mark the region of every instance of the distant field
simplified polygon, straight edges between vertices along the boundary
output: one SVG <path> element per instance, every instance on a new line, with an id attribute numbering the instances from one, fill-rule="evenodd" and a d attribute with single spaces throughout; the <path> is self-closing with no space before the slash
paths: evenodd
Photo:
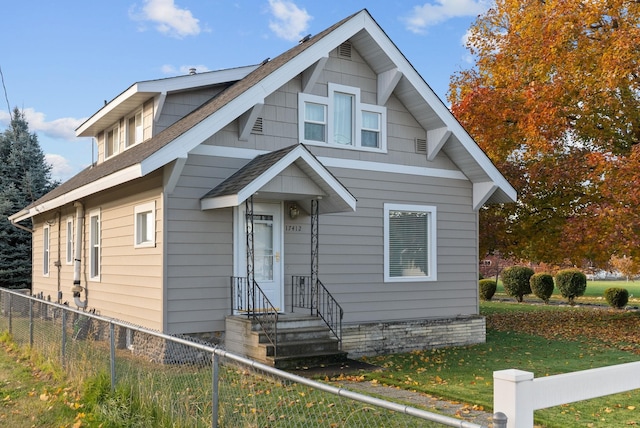
<path id="1" fill-rule="evenodd" d="M 577 300 L 604 300 L 604 292 L 607 288 L 614 287 L 624 288 L 628 290 L 630 295 L 629 304 L 636 304 L 640 303 L 640 281 L 610 280 L 591 280 L 587 282 L 587 287 L 584 296 Z M 498 282 L 497 294 L 506 297 L 502 283 Z M 559 291 L 556 286 L 552 299 L 563 299 Z M 525 300 L 540 300 L 534 295 L 525 296 Z"/>

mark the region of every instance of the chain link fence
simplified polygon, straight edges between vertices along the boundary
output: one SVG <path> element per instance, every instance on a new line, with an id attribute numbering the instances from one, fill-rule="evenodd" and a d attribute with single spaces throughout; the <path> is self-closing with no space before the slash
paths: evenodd
<path id="1" fill-rule="evenodd" d="M 85 394 L 99 394 L 97 413 L 118 426 L 139 427 L 383 427 L 432 427 L 449 426 L 473 428 L 479 425 L 368 396 L 308 379 L 255 362 L 190 337 L 170 336 L 116 320 L 77 310 L 28 295 L 28 290 L 22 292 L 0 289 L 0 331 L 8 331 L 16 344 L 29 347 L 43 358 L 61 366 L 72 381 L 82 385 Z"/>

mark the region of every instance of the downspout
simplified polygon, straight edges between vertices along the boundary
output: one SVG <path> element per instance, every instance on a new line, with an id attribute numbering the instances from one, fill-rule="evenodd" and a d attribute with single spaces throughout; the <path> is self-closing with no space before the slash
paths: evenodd
<path id="1" fill-rule="evenodd" d="M 74 206 L 76 209 L 76 233 L 75 240 L 74 263 L 74 278 L 72 290 L 75 303 L 79 308 L 86 308 L 87 304 L 86 289 L 82 287 L 80 279 L 81 275 L 81 256 L 83 245 L 83 240 L 84 208 L 81 202 L 74 202 Z M 85 294 L 85 301 L 80 300 L 81 295 L 84 290 Z"/>
<path id="2" fill-rule="evenodd" d="M 62 298 L 61 283 L 61 266 L 62 268 L 61 259 L 61 213 L 62 212 L 58 211 L 57 218 L 57 222 L 58 226 L 57 235 L 58 246 L 57 251 L 57 259 L 54 264 L 57 268 L 57 303 L 61 303 Z"/>

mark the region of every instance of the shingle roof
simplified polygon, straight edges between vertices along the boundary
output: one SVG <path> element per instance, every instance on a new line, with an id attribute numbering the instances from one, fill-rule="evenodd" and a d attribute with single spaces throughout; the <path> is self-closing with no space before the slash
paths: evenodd
<path id="1" fill-rule="evenodd" d="M 298 146 L 296 144 L 288 147 L 258 156 L 253 159 L 246 165 L 240 169 L 230 177 L 203 196 L 202 199 L 206 198 L 224 196 L 237 193 L 261 175 L 290 152 Z"/>
<path id="2" fill-rule="evenodd" d="M 285 64 L 293 58 L 316 43 L 328 34 L 360 12 L 358 12 L 335 24 L 304 42 L 297 45 L 272 60 L 266 62 L 241 80 L 229 86 L 215 97 L 149 140 L 137 145 L 110 159 L 97 165 L 87 168 L 25 208 L 25 210 L 56 198 L 80 187 L 88 185 L 99 179 L 139 163 L 171 142 L 202 121 L 216 112 Z"/>

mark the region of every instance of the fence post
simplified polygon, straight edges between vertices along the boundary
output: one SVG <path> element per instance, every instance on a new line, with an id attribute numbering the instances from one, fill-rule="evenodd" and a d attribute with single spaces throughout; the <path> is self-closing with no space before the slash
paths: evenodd
<path id="1" fill-rule="evenodd" d="M 212 376 L 212 428 L 218 428 L 219 397 L 219 356 L 214 350 L 212 357 L 212 363 L 213 367 Z"/>
<path id="2" fill-rule="evenodd" d="M 61 360 L 62 368 L 66 370 L 65 349 L 66 351 L 66 328 L 67 312 L 66 310 L 62 310 L 61 315 L 61 326 L 62 330 L 61 335 Z"/>
<path id="3" fill-rule="evenodd" d="M 506 428 L 532 428 L 534 419 L 533 386 L 534 373 L 513 369 L 494 371 L 493 375 L 494 381 L 494 411 L 504 413 L 507 418 Z"/>
<path id="4" fill-rule="evenodd" d="M 110 332 L 110 361 L 111 383 L 111 389 L 112 393 L 115 389 L 116 383 L 116 372 L 115 357 L 116 359 L 115 352 L 115 327 L 113 322 L 109 322 Z"/>
<path id="5" fill-rule="evenodd" d="M 29 304 L 29 344 L 30 348 L 33 348 L 33 301 L 30 299 L 28 300 Z"/>
<path id="6" fill-rule="evenodd" d="M 10 292 L 8 295 L 8 307 L 9 329 L 9 333 L 12 334 L 12 295 Z"/>

